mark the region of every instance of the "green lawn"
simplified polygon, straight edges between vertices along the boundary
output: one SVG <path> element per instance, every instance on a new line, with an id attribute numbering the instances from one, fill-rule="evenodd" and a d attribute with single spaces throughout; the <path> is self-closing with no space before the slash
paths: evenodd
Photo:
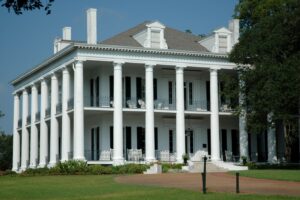
<path id="1" fill-rule="evenodd" d="M 245 176 L 250 177 L 264 179 L 282 180 L 293 181 L 300 181 L 300 170 L 249 170 L 247 171 L 241 171 L 240 174 L 241 176 Z"/>
<path id="2" fill-rule="evenodd" d="M 114 176 L 85 176 L 54 176 L 20 177 L 0 177 L 0 200 L 33 200 L 37 199 L 39 200 L 43 199 L 67 200 L 82 199 L 86 200 L 107 199 L 118 199 L 122 200 L 131 199 L 135 200 L 154 199 L 176 199 L 180 200 L 199 199 L 204 199 L 211 200 L 216 199 L 220 200 L 227 199 L 233 200 L 238 199 L 254 199 L 258 200 L 267 199 L 298 199 L 291 197 L 269 196 L 225 194 L 211 193 L 204 195 L 202 193 L 178 189 L 163 188 L 148 186 L 139 186 L 120 184 L 114 182 Z"/>

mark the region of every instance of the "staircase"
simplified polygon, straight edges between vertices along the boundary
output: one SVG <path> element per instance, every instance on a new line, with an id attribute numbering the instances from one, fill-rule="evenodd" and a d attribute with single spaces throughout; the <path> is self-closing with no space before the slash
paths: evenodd
<path id="1" fill-rule="evenodd" d="M 189 165 L 189 172 L 194 173 L 198 173 L 203 172 L 204 162 L 190 162 Z M 207 162 L 206 165 L 206 170 L 208 173 L 217 172 L 225 172 L 230 171 L 226 169 L 218 166 L 211 162 Z"/>
<path id="2" fill-rule="evenodd" d="M 227 162 L 219 161 L 214 161 L 212 162 L 207 162 L 206 165 L 206 170 L 208 173 L 213 172 L 222 172 L 233 171 L 237 171 L 248 170 L 248 167 L 244 166 L 240 166 L 236 165 L 236 163 Z M 189 169 L 188 171 L 192 173 L 196 173 L 203 172 L 204 162 L 197 162 L 193 161 L 195 162 L 189 162 Z"/>

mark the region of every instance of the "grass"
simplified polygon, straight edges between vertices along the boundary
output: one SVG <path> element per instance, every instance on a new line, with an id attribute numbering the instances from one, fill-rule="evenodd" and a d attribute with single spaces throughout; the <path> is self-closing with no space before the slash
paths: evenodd
<path id="1" fill-rule="evenodd" d="M 108 175 L 103 175 L 99 176 L 93 175 L 95 176 L 46 176 L 24 177 L 12 177 L 8 176 L 0 177 L 0 199 L 3 200 L 41 200 L 39 199 L 48 200 L 48 199 L 55 200 L 77 200 L 82 199 L 87 200 L 110 199 L 114 200 L 115 199 L 125 200 L 129 199 L 134 200 L 139 200 L 143 199 L 147 200 L 156 199 L 180 200 L 199 199 L 211 200 L 215 199 L 222 200 L 227 200 L 243 199 L 247 200 L 254 199 L 258 200 L 277 199 L 285 199 L 289 200 L 298 199 L 294 197 L 272 196 L 266 196 L 252 195 L 211 193 L 204 195 L 199 192 L 184 190 L 180 189 L 164 188 L 149 186 L 137 186 L 133 185 L 119 184 L 114 181 L 114 176 Z"/>
<path id="2" fill-rule="evenodd" d="M 260 169 L 262 170 L 255 170 L 241 171 L 240 174 L 242 176 L 257 178 L 264 179 L 283 180 L 290 181 L 295 181 L 300 182 L 300 170 L 267 170 L 269 169 L 264 170 Z"/>

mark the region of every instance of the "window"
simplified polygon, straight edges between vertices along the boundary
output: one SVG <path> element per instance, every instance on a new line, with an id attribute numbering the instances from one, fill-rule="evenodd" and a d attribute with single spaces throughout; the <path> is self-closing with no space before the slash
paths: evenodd
<path id="1" fill-rule="evenodd" d="M 169 130 L 169 152 L 172 153 L 173 153 L 173 131 L 171 130 Z"/>
<path id="2" fill-rule="evenodd" d="M 114 78 L 115 77 L 111 76 L 109 78 L 109 96 L 110 94 L 109 98 L 110 96 L 110 101 L 113 101 L 114 91 Z"/>
<path id="3" fill-rule="evenodd" d="M 160 48 L 160 30 L 151 30 L 151 48 Z"/>
<path id="4" fill-rule="evenodd" d="M 100 79 L 99 81 L 99 75 L 95 80 L 96 84 L 95 82 L 96 97 L 96 105 L 98 108 L 100 103 L 99 100 L 100 90 L 99 86 L 100 82 L 99 84 Z"/>
<path id="5" fill-rule="evenodd" d="M 158 150 L 158 129 L 159 128 L 155 127 L 155 150 Z"/>
<path id="6" fill-rule="evenodd" d="M 168 91 L 169 95 L 169 104 L 173 104 L 173 94 L 172 89 L 173 91 L 172 82 L 173 81 L 169 81 L 168 84 L 168 89 L 169 93 Z"/>
<path id="7" fill-rule="evenodd" d="M 142 152 L 145 153 L 145 128 L 141 127 L 137 127 L 137 149 L 142 149 Z"/>
<path id="8" fill-rule="evenodd" d="M 208 150 L 208 154 L 211 155 L 211 130 L 209 129 L 207 129 L 207 142 Z"/>
<path id="9" fill-rule="evenodd" d="M 206 81 L 206 97 L 207 109 L 209 112 L 210 108 L 210 81 Z"/>
<path id="10" fill-rule="evenodd" d="M 226 53 L 227 51 L 227 36 L 225 35 L 220 35 L 219 38 L 219 53 Z"/>
<path id="11" fill-rule="evenodd" d="M 94 160 L 94 149 L 95 151 L 94 146 L 94 128 L 92 128 L 91 131 L 91 160 Z"/>
<path id="12" fill-rule="evenodd" d="M 192 130 L 190 133 L 190 153 L 194 153 L 194 133 Z"/>
<path id="13" fill-rule="evenodd" d="M 189 82 L 189 105 L 193 105 L 193 83 L 191 82 Z"/>
<path id="14" fill-rule="evenodd" d="M 96 130 L 96 159 L 99 158 L 100 154 L 100 127 L 97 127 Z"/>
<path id="15" fill-rule="evenodd" d="M 126 129 L 126 149 L 131 149 L 132 148 L 131 145 L 132 147 L 131 142 L 131 127 L 126 127 L 125 131 Z"/>
<path id="16" fill-rule="evenodd" d="M 94 106 L 94 79 L 90 79 L 90 106 Z"/>
<path id="17" fill-rule="evenodd" d="M 114 148 L 113 145 L 114 147 L 113 138 L 113 126 L 110 126 L 110 148 L 113 149 Z"/>
<path id="18" fill-rule="evenodd" d="M 155 77 L 153 81 L 154 97 L 154 100 L 157 100 L 157 80 Z"/>
<path id="19" fill-rule="evenodd" d="M 125 77 L 125 95 L 126 101 L 131 99 L 131 78 L 129 77 Z"/>

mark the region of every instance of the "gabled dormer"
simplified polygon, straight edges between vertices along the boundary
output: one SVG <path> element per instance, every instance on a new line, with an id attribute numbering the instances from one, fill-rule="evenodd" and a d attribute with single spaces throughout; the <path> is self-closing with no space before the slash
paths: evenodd
<path id="1" fill-rule="evenodd" d="M 227 53 L 231 51 L 231 35 L 232 33 L 226 28 L 223 27 L 219 29 L 214 31 L 215 43 L 214 48 L 214 52 L 219 53 Z"/>
<path id="2" fill-rule="evenodd" d="M 146 29 L 134 35 L 133 38 L 144 47 L 147 48 L 167 49 L 168 49 L 168 46 L 165 39 L 165 33 L 164 35 L 165 26 L 161 23 L 157 21 L 154 22 L 146 24 Z"/>

